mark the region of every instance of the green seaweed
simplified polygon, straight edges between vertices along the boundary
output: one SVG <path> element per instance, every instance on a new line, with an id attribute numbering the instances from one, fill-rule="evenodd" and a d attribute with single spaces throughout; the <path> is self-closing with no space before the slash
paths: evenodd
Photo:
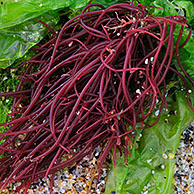
<path id="1" fill-rule="evenodd" d="M 168 194 L 173 193 L 172 186 L 174 171 L 175 160 L 174 158 L 176 151 L 179 146 L 181 133 L 190 123 L 194 118 L 194 114 L 188 105 L 187 101 L 185 97 L 184 93 L 178 92 L 176 94 L 176 101 L 168 100 L 169 103 L 167 112 L 163 112 L 159 121 L 156 125 L 139 133 L 141 134 L 141 138 L 139 142 L 137 137 L 135 140 L 132 153 L 132 157 L 129 157 L 129 161 L 127 165 L 124 165 L 123 157 L 117 156 L 116 164 L 116 168 L 112 167 L 109 173 L 108 178 L 106 185 L 106 194 L 111 194 L 113 191 L 117 194 L 139 194 L 143 193 L 160 194 Z M 151 124 L 155 117 L 155 114 L 152 115 L 148 122 Z"/>

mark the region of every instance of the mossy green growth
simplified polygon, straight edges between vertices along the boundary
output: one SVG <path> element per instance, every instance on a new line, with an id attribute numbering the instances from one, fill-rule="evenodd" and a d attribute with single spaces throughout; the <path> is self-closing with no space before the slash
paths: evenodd
<path id="1" fill-rule="evenodd" d="M 6 68 L 8 69 L 0 69 L 0 93 L 9 92 L 16 90 L 17 85 L 19 81 L 17 78 L 15 74 L 16 70 Z M 13 98 L 9 97 L 1 97 L 0 100 L 0 123 L 3 123 L 8 121 L 10 117 L 11 116 L 7 116 L 11 111 L 11 107 L 13 102 Z M 6 130 L 6 128 L 0 127 L 0 132 L 2 132 Z M 3 142 L 1 141 L 0 141 L 1 144 Z"/>

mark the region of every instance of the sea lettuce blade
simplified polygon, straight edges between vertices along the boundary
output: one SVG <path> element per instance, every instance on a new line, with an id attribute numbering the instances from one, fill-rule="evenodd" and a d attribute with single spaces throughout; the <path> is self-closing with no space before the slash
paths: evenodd
<path id="1" fill-rule="evenodd" d="M 78 9 L 87 5 L 89 0 L 85 0 L 81 1 L 75 0 L 23 0 L 18 1 L 8 0 L 7 1 L 3 0 L 0 6 L 0 19 L 1 17 L 0 24 L 0 68 L 5 68 L 9 66 L 18 58 L 22 57 L 26 54 L 29 49 L 39 42 L 45 36 L 47 32 L 46 27 L 42 25 L 39 21 L 40 19 L 45 22 L 52 27 L 56 26 L 56 25 L 59 20 L 59 10 L 69 7 L 73 9 Z"/>
<path id="2" fill-rule="evenodd" d="M 13 63 L 16 59 L 21 57 L 25 55 L 25 54 L 31 47 L 35 45 L 44 37 L 48 30 L 46 29 L 44 25 L 39 22 L 40 19 L 45 22 L 49 24 L 52 28 L 53 27 L 55 26 L 59 19 L 58 15 L 56 15 L 51 13 L 48 15 L 44 15 L 40 17 L 36 18 L 32 21 L 30 20 L 22 24 L 21 24 L 7 28 L 1 29 L 0 32 L 0 68 L 5 68 Z"/>
<path id="3" fill-rule="evenodd" d="M 148 190 L 148 193 L 157 194 L 167 194 L 172 192 L 172 183 L 174 172 L 174 165 L 175 163 L 174 156 L 180 142 L 180 136 L 183 131 L 189 124 L 194 118 L 194 114 L 189 107 L 187 102 L 183 93 L 177 92 L 176 97 L 176 102 L 170 100 L 170 104 L 168 107 L 168 113 L 163 113 L 158 123 L 154 126 L 148 129 L 143 130 L 142 137 L 139 142 L 135 141 L 133 145 L 138 144 L 138 149 L 133 148 L 132 158 L 129 158 L 129 162 L 128 165 L 124 165 L 123 158 L 118 156 L 116 162 L 116 168 L 112 167 L 108 177 L 105 194 L 109 194 L 114 191 L 117 194 L 126 194 L 127 192 L 130 194 L 139 194 L 144 191 Z M 148 122 L 150 122 L 155 118 L 154 113 Z"/>
<path id="4" fill-rule="evenodd" d="M 26 0 L 22 0 L 18 1 L 10 0 L 5 1 L 2 0 L 3 4 L 1 4 L 0 9 L 0 19 L 1 17 L 0 24 L 0 29 L 5 28 L 12 26 L 14 26 L 37 17 L 45 14 L 49 15 L 48 11 L 55 11 L 56 9 L 56 13 L 59 9 L 62 9 L 68 7 L 76 9 L 82 7 L 84 7 L 90 1 L 88 0 L 81 0 L 83 1 L 75 0 Z"/>
<path id="5" fill-rule="evenodd" d="M 0 68 L 5 68 L 11 65 L 16 59 L 21 57 L 25 55 L 29 49 L 40 41 L 46 34 L 46 30 L 44 26 L 38 21 L 41 19 L 48 24 L 53 23 L 56 25 L 59 20 L 59 10 L 68 8 L 70 14 L 73 16 L 80 13 L 81 9 L 89 3 L 89 0 L 85 0 L 81 1 L 77 0 L 24 0 L 17 1 L 9 0 L 3 0 L 0 6 L 0 64 Z M 94 1 L 92 2 L 100 3 L 106 7 L 112 4 L 119 2 L 118 0 L 111 1 L 109 0 L 102 0 L 98 1 Z"/>

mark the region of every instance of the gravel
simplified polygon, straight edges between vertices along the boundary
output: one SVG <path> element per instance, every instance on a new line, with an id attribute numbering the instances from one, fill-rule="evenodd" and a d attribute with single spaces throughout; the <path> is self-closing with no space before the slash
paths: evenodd
<path id="1" fill-rule="evenodd" d="M 101 153 L 102 149 L 99 145 L 94 151 L 92 156 L 90 158 L 86 156 L 81 161 L 66 169 L 57 173 L 54 180 L 54 186 L 52 194 L 104 194 L 105 188 L 105 184 L 108 173 L 109 164 L 111 160 L 109 156 L 104 164 L 102 168 L 101 174 L 99 178 L 99 182 L 97 184 L 98 172 L 98 168 L 97 161 Z M 190 126 L 185 130 L 181 136 L 181 140 L 180 145 L 175 156 L 176 163 L 175 167 L 174 180 L 175 178 L 174 187 L 174 194 L 194 194 L 194 122 L 192 122 Z M 49 190 L 50 181 L 50 177 L 46 178 L 40 179 L 32 184 L 29 190 L 28 194 L 51 194 Z M 12 187 L 5 190 L 5 193 L 11 194 L 16 193 L 16 187 L 20 185 L 16 182 Z"/>
<path id="2" fill-rule="evenodd" d="M 192 122 L 190 126 L 185 130 L 181 136 L 181 140 L 180 145 L 176 154 L 175 160 L 176 158 L 175 172 L 175 176 L 174 174 L 175 181 L 174 185 L 175 189 L 175 194 L 193 194 L 194 192 L 194 122 Z"/>
<path id="3" fill-rule="evenodd" d="M 52 194 L 103 194 L 105 190 L 105 183 L 108 172 L 108 167 L 111 160 L 110 161 L 110 156 L 109 156 L 104 164 L 103 164 L 101 172 L 98 183 L 97 181 L 98 177 L 98 168 L 97 161 L 101 153 L 102 149 L 100 146 L 99 146 L 94 149 L 93 155 L 90 157 L 85 157 L 78 163 L 76 163 L 70 167 L 66 168 L 66 170 L 63 170 L 57 173 L 54 179 L 54 185 Z M 49 178 L 46 178 L 40 179 L 33 183 L 28 191 L 28 194 L 51 194 L 49 190 L 50 186 L 50 176 L 47 177 Z M 8 194 L 16 193 L 16 187 L 20 185 L 16 182 L 12 187 L 5 190 L 5 193 L 10 193 Z M 21 194 L 23 193 L 22 191 Z"/>

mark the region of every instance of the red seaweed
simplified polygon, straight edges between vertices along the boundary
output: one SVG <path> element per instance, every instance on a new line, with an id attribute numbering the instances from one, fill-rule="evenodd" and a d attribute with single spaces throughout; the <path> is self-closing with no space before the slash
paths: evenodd
<path id="1" fill-rule="evenodd" d="M 113 163 L 115 163 L 117 149 L 124 154 L 126 164 L 132 147 L 132 137 L 131 132 L 139 125 L 141 129 L 145 129 L 156 124 L 164 107 L 167 106 L 166 96 L 167 74 L 174 74 L 182 80 L 186 89 L 188 90 L 187 81 L 194 83 L 182 66 L 178 50 L 187 43 L 191 35 L 191 29 L 186 40 L 180 45 L 183 30 L 190 27 L 187 23 L 187 19 L 181 16 L 153 17 L 146 9 L 149 5 L 144 6 L 140 4 L 136 6 L 129 2 L 116 4 L 106 8 L 99 4 L 90 4 L 84 8 L 81 14 L 66 22 L 61 30 L 55 32 L 45 22 L 41 21 L 53 34 L 52 38 L 32 49 L 37 53 L 31 59 L 22 63 L 18 68 L 24 68 L 19 78 L 20 82 L 15 92 L 0 94 L 0 96 L 10 96 L 14 99 L 10 122 L 0 124 L 0 126 L 7 126 L 11 127 L 4 133 L 0 133 L 0 139 L 6 138 L 0 146 L 0 153 L 3 157 L 0 161 L 0 184 L 2 191 L 11 182 L 18 181 L 22 183 L 18 190 L 24 187 L 26 193 L 31 183 L 35 180 L 52 174 L 51 183 L 55 173 L 59 170 L 80 160 L 85 156 L 91 153 L 91 150 L 100 144 L 104 144 L 104 149 L 99 159 L 99 172 L 109 152 L 113 149 Z M 159 113 L 154 123 L 148 125 L 145 121 L 154 110 L 157 105 Z M 176 55 L 181 74 L 172 63 L 172 56 Z M 174 37 L 174 32 L 177 26 L 181 26 L 176 43 Z M 190 102 L 187 93 L 187 98 L 190 108 L 194 110 Z"/>

